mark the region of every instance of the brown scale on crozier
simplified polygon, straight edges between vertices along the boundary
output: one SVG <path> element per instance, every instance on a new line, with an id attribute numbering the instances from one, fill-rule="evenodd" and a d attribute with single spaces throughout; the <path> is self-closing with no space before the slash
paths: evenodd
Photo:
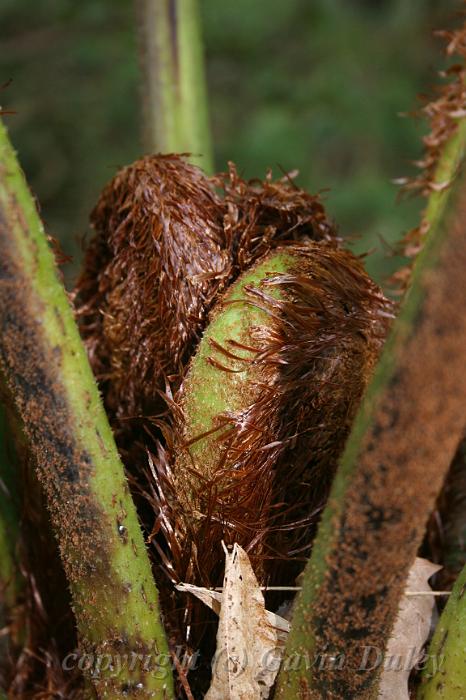
<path id="1" fill-rule="evenodd" d="M 231 163 L 228 172 L 209 180 L 197 169 L 175 155 L 147 157 L 122 170 L 104 190 L 91 218 L 95 232 L 75 294 L 78 319 L 130 477 L 142 520 L 154 546 L 156 569 L 169 636 L 174 645 L 186 638 L 186 623 L 192 623 L 191 643 L 201 638 L 195 626 L 206 621 L 199 605 L 185 615 L 186 598 L 175 593 L 172 582 L 181 579 L 215 586 L 222 582 L 223 556 L 219 542 L 238 540 L 249 549 L 262 580 L 282 584 L 300 570 L 323 501 L 361 393 L 386 331 L 391 306 L 363 271 L 360 261 L 340 248 L 341 242 L 319 199 L 297 188 L 291 178 L 244 181 Z M 210 313 L 221 313 L 221 293 L 260 258 L 280 246 L 300 246 L 305 266 L 272 283 L 285 289 L 285 297 L 276 308 L 266 288 L 250 292 L 251 300 L 278 314 L 281 322 L 256 333 L 262 348 L 255 361 L 267 386 L 250 415 L 262 431 L 239 431 L 234 416 L 229 416 L 234 441 L 241 447 L 241 479 L 227 477 L 198 497 L 209 516 L 198 530 L 192 528 L 189 510 L 181 513 L 171 467 L 181 431 L 180 385 Z M 233 524 L 229 529 L 215 522 L 214 514 Z M 260 449 L 270 442 L 277 443 L 267 451 Z M 214 635 L 207 633 L 207 651 Z M 278 357 L 283 370 L 277 372 Z"/>
<path id="2" fill-rule="evenodd" d="M 260 256 L 279 243 L 308 239 L 337 241 L 335 231 L 319 199 L 297 188 L 289 177 L 273 183 L 270 173 L 265 182 L 242 180 L 231 163 L 229 173 L 209 179 L 200 170 L 177 155 L 147 156 L 122 169 L 104 189 L 91 215 L 91 225 L 95 233 L 86 252 L 83 270 L 74 293 L 79 324 L 94 372 L 101 385 L 106 405 L 115 426 L 130 417 L 152 414 L 161 404 L 155 399 L 168 382 L 175 387 L 201 335 L 207 314 L 217 294 Z M 222 198 L 215 192 L 220 186 L 225 191 Z"/>
<path id="3" fill-rule="evenodd" d="M 90 219 L 95 235 L 86 253 L 84 268 L 76 288 L 76 306 L 82 334 L 86 342 L 93 369 L 103 388 L 107 409 L 117 420 L 152 411 L 157 404 L 158 392 L 170 377 L 177 374 L 199 337 L 206 313 L 218 288 L 222 287 L 229 272 L 228 245 L 218 212 L 220 201 L 203 173 L 177 155 L 145 157 L 121 170 L 103 191 Z"/>
<path id="4" fill-rule="evenodd" d="M 195 465 L 183 444 L 194 439 L 182 415 L 187 392 L 195 392 L 195 379 L 189 375 L 172 403 L 172 426 L 164 424 L 164 440 L 154 458 L 159 511 L 155 529 L 162 532 L 171 549 L 165 557 L 167 571 L 172 578 L 206 586 L 221 586 L 223 566 L 222 540 L 227 543 L 239 542 L 250 554 L 261 583 L 292 585 L 309 553 L 309 546 L 319 511 L 325 499 L 354 414 L 384 340 L 393 308 L 353 255 L 327 243 L 310 243 L 287 247 L 297 262 L 287 274 L 275 274 L 247 292 L 250 303 L 257 304 L 269 314 L 270 324 L 252 330 L 241 342 L 257 349 L 250 364 L 256 387 L 245 387 L 245 397 L 255 396 L 253 403 L 239 413 L 218 416 L 229 427 L 218 438 L 218 454 L 200 457 Z M 195 631 L 205 614 L 200 606 L 188 604 L 193 609 L 188 620 L 193 627 L 189 635 L 195 646 L 199 641 Z M 224 308 L 221 298 L 213 310 L 211 318 L 221 314 Z M 228 374 L 218 367 L 218 382 L 229 382 Z M 272 288 L 281 290 L 280 300 L 270 295 Z"/>
<path id="5" fill-rule="evenodd" d="M 223 225 L 232 245 L 231 258 L 233 272 L 230 281 L 246 270 L 260 257 L 278 245 L 292 244 L 309 240 L 339 243 L 334 224 L 329 220 L 322 202 L 318 196 L 312 195 L 297 187 L 293 181 L 293 174 L 285 176 L 277 181 L 273 180 L 271 170 L 263 181 L 257 179 L 245 180 L 239 176 L 235 164 L 230 161 L 228 172 L 220 174 L 212 178 L 212 182 L 223 191 L 222 204 L 224 208 Z"/>

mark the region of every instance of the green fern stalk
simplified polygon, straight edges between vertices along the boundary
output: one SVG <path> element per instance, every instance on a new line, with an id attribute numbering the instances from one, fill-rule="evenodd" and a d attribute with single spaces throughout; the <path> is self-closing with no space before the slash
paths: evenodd
<path id="1" fill-rule="evenodd" d="M 0 123 L 0 370 L 13 397 L 38 466 L 38 475 L 46 495 L 65 570 L 71 589 L 82 651 L 92 654 L 101 667 L 91 677 L 98 698 L 115 699 L 137 690 L 140 697 L 163 698 L 174 697 L 166 640 L 159 613 L 157 593 L 136 513 L 113 438 L 65 291 L 58 277 L 55 263 L 32 198 L 4 127 Z M 137 655 L 151 658 L 151 663 L 138 662 Z"/>
<path id="2" fill-rule="evenodd" d="M 137 0 L 140 51 L 143 77 L 143 105 L 145 113 L 145 129 L 147 146 L 150 152 L 174 153 L 190 153 L 192 162 L 200 166 L 207 173 L 213 172 L 213 157 L 209 123 L 201 25 L 197 0 Z"/>
<path id="3" fill-rule="evenodd" d="M 18 477 L 13 446 L 9 437 L 9 426 L 6 409 L 0 403 L 0 627 L 3 631 L 0 637 L 0 686 L 7 683 L 9 660 L 14 657 L 15 647 L 23 641 L 15 637 L 18 632 L 25 640 L 26 630 L 15 629 L 13 636 L 11 625 L 16 607 L 22 603 L 24 591 L 24 580 L 20 570 L 18 557 L 20 538 L 20 522 L 17 486 Z"/>
<path id="4" fill-rule="evenodd" d="M 464 695 L 466 687 L 466 665 L 465 661 L 466 647 L 466 565 L 456 582 L 445 609 L 441 616 L 428 651 L 427 662 L 417 696 L 419 700 L 460 700 Z"/>
<path id="5" fill-rule="evenodd" d="M 278 679 L 277 699 L 336 697 L 376 698 L 380 666 L 364 661 L 364 650 L 372 646 L 383 652 L 392 627 L 406 578 L 424 534 L 425 525 L 464 430 L 466 338 L 466 287 L 463 280 L 466 267 L 466 179 L 462 163 L 466 150 L 466 122 L 464 118 L 446 145 L 438 167 L 435 183 L 453 183 L 448 187 L 438 187 L 430 197 L 425 218 L 429 231 L 425 245 L 415 264 L 412 283 L 350 435 L 303 579 L 301 592 L 296 601 L 284 662 Z"/>

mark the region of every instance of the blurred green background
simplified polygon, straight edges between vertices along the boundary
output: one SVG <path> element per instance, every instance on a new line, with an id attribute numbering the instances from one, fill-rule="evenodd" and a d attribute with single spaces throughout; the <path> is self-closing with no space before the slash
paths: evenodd
<path id="1" fill-rule="evenodd" d="M 300 170 L 299 184 L 313 192 L 326 189 L 327 208 L 357 251 L 373 251 L 367 261 L 371 272 L 382 282 L 393 269 L 392 245 L 417 221 L 422 201 L 411 199 L 398 203 L 394 178 L 414 172 L 410 162 L 419 157 L 425 125 L 417 119 L 399 117 L 418 106 L 417 94 L 426 92 L 436 81 L 435 71 L 442 67 L 441 42 L 433 37 L 433 29 L 453 26 L 464 3 L 455 0 L 200 0 L 205 34 L 211 114 L 218 170 L 225 169 L 227 160 L 233 159 L 245 177 L 262 176 L 270 165 L 276 174 L 296 168 Z M 39 200 L 48 231 L 61 242 L 64 252 L 74 257 L 67 267 L 67 282 L 71 284 L 79 264 L 88 216 L 102 186 L 119 167 L 141 155 L 139 77 L 133 5 L 129 0 L 2 0 L 0 7 L 0 85 L 11 78 L 11 84 L 0 92 L 1 107 L 17 112 L 6 119 L 27 176 Z"/>

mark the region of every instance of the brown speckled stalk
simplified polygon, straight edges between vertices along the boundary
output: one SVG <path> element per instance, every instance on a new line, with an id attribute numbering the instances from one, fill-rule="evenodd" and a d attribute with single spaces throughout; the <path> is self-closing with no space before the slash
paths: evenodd
<path id="1" fill-rule="evenodd" d="M 38 473 L 46 495 L 65 570 L 71 589 L 82 649 L 96 658 L 100 653 L 106 656 L 92 680 L 98 697 L 111 699 L 133 694 L 138 697 L 172 698 L 171 672 L 165 663 L 162 673 L 157 668 L 157 661 L 166 662 L 167 647 L 158 609 L 157 595 L 135 510 L 107 421 L 64 290 L 57 277 L 53 259 L 32 199 L 4 129 L 0 124 L 0 369 L 13 396 L 38 465 Z M 132 671 L 127 663 L 118 672 L 117 665 L 126 655 L 152 655 L 152 669 L 136 661 Z"/>
<path id="2" fill-rule="evenodd" d="M 424 250 L 416 262 L 412 284 L 353 429 L 341 461 L 296 604 L 287 649 L 288 662 L 281 671 L 276 697 L 281 700 L 301 698 L 377 698 L 377 683 L 380 667 L 361 670 L 365 648 L 373 646 L 383 652 L 394 620 L 403 586 L 424 534 L 426 522 L 465 428 L 466 382 L 466 286 L 463 279 L 466 266 L 466 196 L 464 167 L 450 188 L 443 188 L 431 197 L 426 215 L 430 231 Z M 465 147 L 466 129 L 464 120 L 445 150 L 436 177 L 454 176 Z M 311 665 L 318 655 L 327 654 L 327 663 Z M 344 663 L 332 663 L 330 657 L 344 655 Z M 310 666 L 304 666 L 310 655 Z"/>

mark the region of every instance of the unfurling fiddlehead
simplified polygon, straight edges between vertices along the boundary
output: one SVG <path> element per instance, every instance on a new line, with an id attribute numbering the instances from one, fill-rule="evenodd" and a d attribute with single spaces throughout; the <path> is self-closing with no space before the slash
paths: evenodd
<path id="1" fill-rule="evenodd" d="M 183 580 L 206 585 L 221 584 L 221 541 L 241 543 L 251 554 L 261 581 L 291 584 L 305 562 L 319 511 L 325 499 L 356 409 L 384 339 L 393 309 L 355 256 L 343 249 L 319 199 L 299 190 L 290 179 L 245 182 L 231 163 L 229 173 L 209 179 L 178 156 L 152 156 L 122 170 L 105 189 L 91 218 L 95 233 L 75 295 L 82 330 L 127 467 L 154 509 L 141 505 L 156 554 L 156 573 L 165 570 L 159 577 L 171 638 L 196 645 L 204 633 L 196 630 L 197 613 L 181 616 L 172 613 L 186 603 L 173 592 L 173 582 Z"/>

